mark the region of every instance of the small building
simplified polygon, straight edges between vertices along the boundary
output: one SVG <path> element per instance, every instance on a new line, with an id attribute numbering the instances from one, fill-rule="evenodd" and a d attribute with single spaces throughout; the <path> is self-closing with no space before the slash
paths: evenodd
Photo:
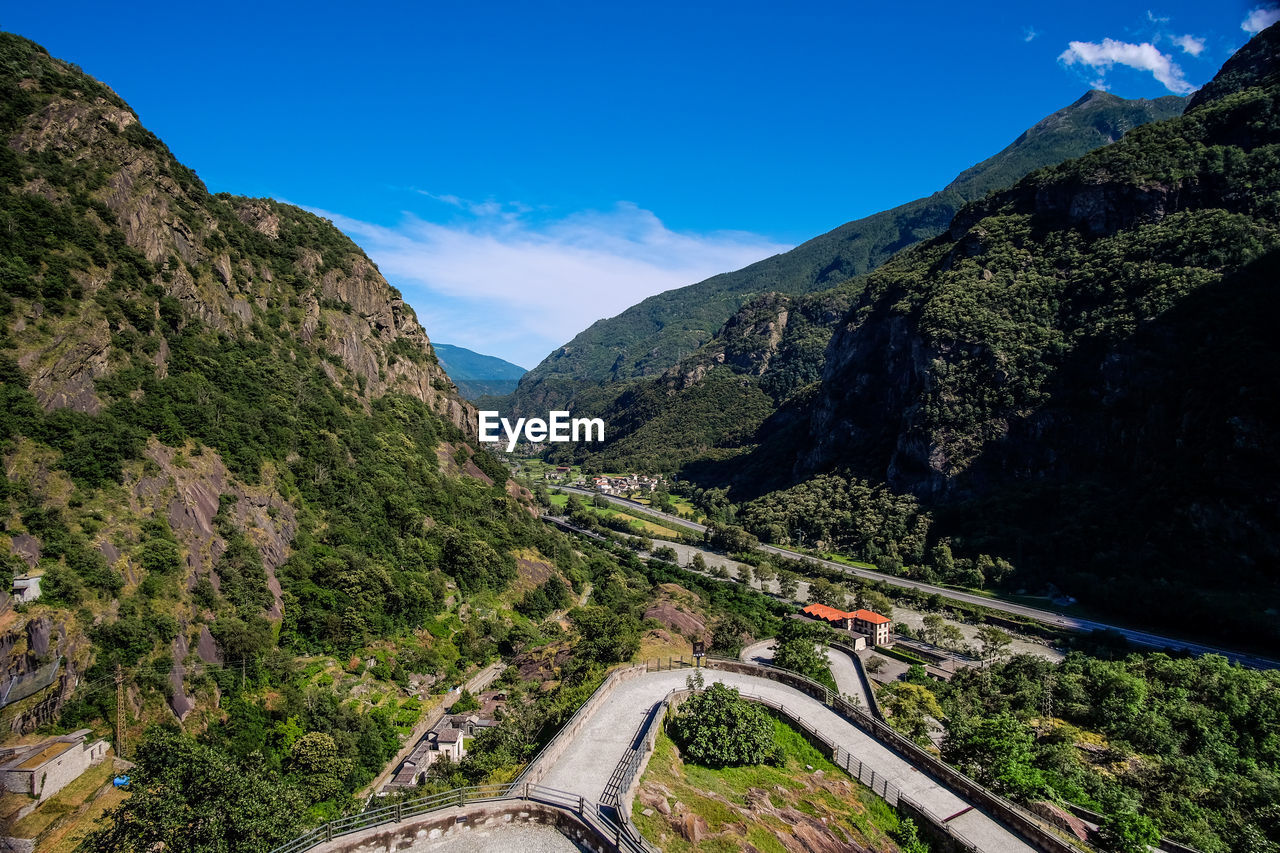
<path id="1" fill-rule="evenodd" d="M 466 754 L 465 739 L 475 735 L 478 730 L 499 725 L 497 717 L 507 698 L 505 692 L 494 690 L 482 693 L 477 697 L 481 703 L 481 709 L 465 714 L 446 714 L 425 734 L 398 769 L 386 788 L 398 788 L 411 787 L 426 781 L 428 767 L 445 755 L 454 762 L 462 761 Z"/>
<path id="2" fill-rule="evenodd" d="M 852 629 L 868 637 L 870 644 L 874 646 L 888 646 L 890 641 L 890 619 L 880 614 L 864 609 L 859 609 L 851 613 Z"/>
<path id="3" fill-rule="evenodd" d="M 20 575 L 13 578 L 12 596 L 15 601 L 28 602 L 38 599 L 41 594 L 41 576 Z"/>
<path id="4" fill-rule="evenodd" d="M 92 766 L 99 764 L 106 756 L 111 746 L 104 740 L 88 742 L 89 729 L 81 729 L 69 735 L 48 739 L 39 743 L 0 748 L 0 785 L 9 792 L 24 794 L 42 801 L 52 796 Z"/>

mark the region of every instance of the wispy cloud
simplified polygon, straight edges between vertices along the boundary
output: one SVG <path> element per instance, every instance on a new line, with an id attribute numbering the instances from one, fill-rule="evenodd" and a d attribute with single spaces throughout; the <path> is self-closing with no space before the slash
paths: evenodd
<path id="1" fill-rule="evenodd" d="M 1188 94 L 1196 88 L 1185 79 L 1182 69 L 1168 56 L 1149 43 L 1134 44 L 1107 38 L 1100 43 L 1073 41 L 1069 43 L 1068 49 L 1059 56 L 1059 61 L 1070 66 L 1078 63 L 1090 67 L 1100 75 L 1093 85 L 1105 84 L 1105 74 L 1117 64 L 1149 72 L 1170 91 L 1177 94 Z"/>
<path id="2" fill-rule="evenodd" d="M 1273 5 L 1256 7 L 1249 12 L 1241 24 L 1241 29 L 1251 34 L 1260 32 L 1280 20 L 1280 7 Z"/>
<path id="3" fill-rule="evenodd" d="M 1172 37 L 1171 41 L 1184 52 L 1194 57 L 1198 57 L 1204 50 L 1206 46 L 1205 39 L 1188 34 L 1180 36 Z"/>
<path id="4" fill-rule="evenodd" d="M 1024 28 L 1024 42 L 1032 42 L 1039 34 L 1033 27 L 1029 26 Z"/>
<path id="5" fill-rule="evenodd" d="M 687 233 L 668 229 L 654 213 L 624 202 L 607 211 L 585 211 L 549 221 L 532 221 L 523 205 L 493 202 L 473 203 L 452 196 L 432 196 L 472 215 L 462 223 L 439 224 L 408 213 L 392 228 L 313 208 L 354 238 L 379 266 L 384 275 L 404 292 L 431 337 L 531 366 L 599 318 L 611 316 L 650 295 L 735 269 L 790 248 L 759 235 L 741 232 Z"/>

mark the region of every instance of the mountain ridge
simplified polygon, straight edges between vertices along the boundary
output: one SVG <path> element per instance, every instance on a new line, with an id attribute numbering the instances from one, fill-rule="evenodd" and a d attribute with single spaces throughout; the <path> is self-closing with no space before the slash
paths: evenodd
<path id="1" fill-rule="evenodd" d="M 484 397 L 501 397 L 513 392 L 520 378 L 527 372 L 523 367 L 494 356 L 487 355 L 459 346 L 434 342 L 433 349 L 442 366 L 464 398 L 473 403 Z"/>
<path id="2" fill-rule="evenodd" d="M 1147 121 L 1179 113 L 1186 100 L 1177 96 L 1129 101 L 1094 89 L 1072 104 L 1040 120 L 999 153 L 967 169 L 935 194 L 840 226 L 785 253 L 768 258 L 737 271 L 719 274 L 696 284 L 652 296 L 612 318 L 598 321 L 535 366 L 522 380 L 508 407 L 519 411 L 569 406 L 585 387 L 661 374 L 707 342 L 750 295 L 771 291 L 795 294 L 823 289 L 874 268 L 901 248 L 944 231 L 960 205 L 983 195 L 994 186 L 1005 186 L 1033 169 L 1084 153 Z"/>

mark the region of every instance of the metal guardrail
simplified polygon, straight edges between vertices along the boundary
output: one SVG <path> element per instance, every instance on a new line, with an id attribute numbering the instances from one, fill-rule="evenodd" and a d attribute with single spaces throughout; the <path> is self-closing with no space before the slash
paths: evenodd
<path id="1" fill-rule="evenodd" d="M 863 709 L 833 694 L 829 688 L 803 675 L 769 665 L 744 662 L 734 659 L 709 656 L 709 665 L 726 664 L 754 671 L 766 678 L 800 689 L 829 707 L 833 711 L 877 740 L 898 752 L 905 759 L 960 795 L 999 815 L 998 820 L 1015 833 L 1042 850 L 1048 845 L 1054 850 L 1073 851 L 1079 849 L 1061 836 L 1057 829 L 1003 797 L 993 792 L 925 750 L 884 722 L 876 719 Z"/>
<path id="2" fill-rule="evenodd" d="M 301 853 L 323 843 L 366 829 L 397 823 L 434 812 L 475 804 L 516 801 L 533 802 L 572 814 L 602 837 L 613 842 L 618 850 L 628 853 L 652 853 L 652 849 L 629 827 L 625 827 L 602 813 L 596 805 L 587 803 L 581 795 L 541 786 L 514 782 L 500 785 L 467 786 L 370 810 L 330 821 L 293 840 L 273 849 L 270 853 Z"/>

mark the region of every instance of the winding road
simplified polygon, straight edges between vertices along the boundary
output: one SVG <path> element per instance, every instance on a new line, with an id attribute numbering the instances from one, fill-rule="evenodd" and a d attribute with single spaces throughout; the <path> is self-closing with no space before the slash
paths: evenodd
<path id="1" fill-rule="evenodd" d="M 844 719 L 816 699 L 776 681 L 750 675 L 710 669 L 702 671 L 708 684 L 718 682 L 739 689 L 745 697 L 756 697 L 781 706 L 874 771 L 877 788 L 884 779 L 952 829 L 955 834 L 984 853 L 1030 853 L 1034 848 L 970 803 L 914 767 L 902 757 Z M 691 669 L 645 673 L 621 682 L 571 739 L 566 750 L 558 756 L 538 784 L 582 795 L 588 802 L 600 802 L 614 770 L 628 752 L 643 721 L 672 690 L 684 689 Z"/>
<path id="2" fill-rule="evenodd" d="M 1258 669 L 1280 669 L 1280 661 L 1237 651 L 1036 608 L 999 599 L 956 590 L 819 558 L 770 545 L 760 544 L 759 550 L 795 559 L 805 559 L 852 576 L 885 583 L 896 587 L 915 590 L 1032 619 L 1055 628 L 1078 631 L 1108 630 L 1117 632 L 1133 644 L 1151 648 L 1182 650 L 1198 655 L 1217 654 L 1242 665 Z M 630 500 L 566 486 L 559 486 L 559 490 L 589 497 L 602 497 L 614 504 L 639 511 L 695 532 L 705 532 L 706 526 L 670 514 L 661 512 Z"/>
<path id="3" fill-rule="evenodd" d="M 830 669 L 839 693 L 849 698 L 865 710 L 869 710 L 871 706 L 868 694 L 870 687 L 863 680 L 849 653 L 839 648 L 818 645 L 818 650 L 826 653 Z M 768 665 L 772 665 L 776 646 L 776 639 L 768 639 L 745 647 L 740 654 L 740 659 L 747 662 Z"/>

